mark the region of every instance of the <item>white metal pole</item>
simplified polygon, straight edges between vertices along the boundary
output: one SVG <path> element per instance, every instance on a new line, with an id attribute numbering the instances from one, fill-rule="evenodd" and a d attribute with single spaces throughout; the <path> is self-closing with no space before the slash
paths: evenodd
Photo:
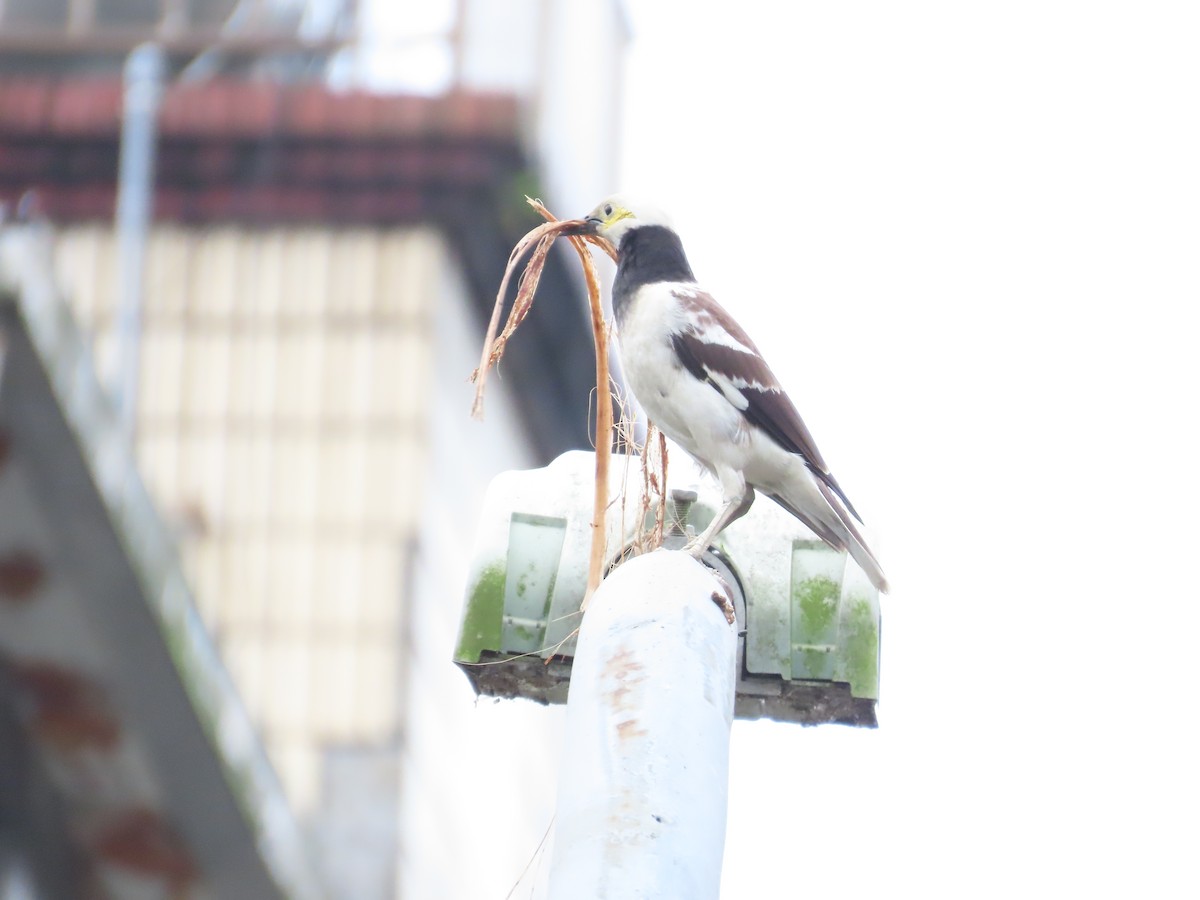
<path id="1" fill-rule="evenodd" d="M 727 592 L 711 572 L 684 552 L 662 550 L 626 562 L 608 577 L 594 595 L 582 623 L 571 678 L 548 889 L 549 900 L 714 900 L 718 897 L 726 821 L 729 745 L 736 678 L 736 631 L 714 598 Z"/>
<path id="2" fill-rule="evenodd" d="M 135 427 L 140 362 L 145 252 L 153 212 L 158 115 L 166 69 L 165 53 L 159 46 L 149 43 L 140 45 L 129 54 L 124 69 L 124 93 L 115 220 L 118 248 L 118 288 L 116 386 L 114 391 L 123 428 L 132 450 Z"/>

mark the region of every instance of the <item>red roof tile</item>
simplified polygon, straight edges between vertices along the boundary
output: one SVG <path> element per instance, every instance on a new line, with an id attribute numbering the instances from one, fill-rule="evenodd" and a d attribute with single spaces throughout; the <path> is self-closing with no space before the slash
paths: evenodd
<path id="1" fill-rule="evenodd" d="M 509 95 L 458 93 L 441 97 L 389 96 L 357 92 L 335 92 L 320 84 L 290 85 L 220 79 L 197 84 L 174 84 L 165 91 L 159 119 L 160 140 L 157 164 L 157 215 L 191 220 L 232 219 L 254 221 L 333 218 L 357 222 L 388 222 L 426 214 L 438 195 L 478 192 L 523 167 L 517 100 Z M 63 80 L 13 79 L 0 83 L 0 201 L 13 199 L 30 187 L 38 189 L 51 219 L 107 218 L 112 215 L 123 87 L 117 80 Z"/>
<path id="2" fill-rule="evenodd" d="M 164 93 L 159 126 L 163 136 L 260 137 L 273 133 L 301 137 L 379 139 L 444 137 L 504 140 L 516 138 L 517 100 L 510 95 L 459 93 L 438 97 L 378 95 L 359 91 L 336 92 L 318 84 L 289 85 L 220 79 L 197 84 L 170 85 Z M 0 133 L 110 136 L 119 130 L 122 88 L 119 81 L 108 79 L 47 80 L 41 79 L 10 79 L 0 83 Z"/>

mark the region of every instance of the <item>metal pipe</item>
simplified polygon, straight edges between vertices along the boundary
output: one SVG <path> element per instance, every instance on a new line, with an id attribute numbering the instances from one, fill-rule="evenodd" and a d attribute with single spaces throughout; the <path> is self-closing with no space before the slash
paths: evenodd
<path id="1" fill-rule="evenodd" d="M 726 823 L 729 747 L 736 677 L 736 629 L 718 604 L 727 591 L 708 569 L 681 551 L 659 551 L 624 563 L 600 585 L 583 620 L 572 669 L 549 881 L 549 900 L 632 900 L 636 898 L 680 898 L 717 900 Z"/>
<path id="2" fill-rule="evenodd" d="M 159 110 L 166 68 L 165 54 L 157 44 L 147 43 L 137 47 L 129 54 L 124 69 L 124 98 L 115 219 L 118 259 L 118 309 L 114 391 L 120 419 L 127 440 L 132 448 L 135 433 L 144 283 L 145 251 L 153 212 L 155 160 Z"/>

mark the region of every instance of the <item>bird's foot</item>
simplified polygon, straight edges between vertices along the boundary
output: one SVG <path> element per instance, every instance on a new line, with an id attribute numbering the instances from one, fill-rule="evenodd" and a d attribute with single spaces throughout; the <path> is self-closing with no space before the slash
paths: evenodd
<path id="1" fill-rule="evenodd" d="M 697 537 L 689 541 L 682 549 L 694 558 L 698 560 L 704 555 L 708 548 L 708 543 Z"/>

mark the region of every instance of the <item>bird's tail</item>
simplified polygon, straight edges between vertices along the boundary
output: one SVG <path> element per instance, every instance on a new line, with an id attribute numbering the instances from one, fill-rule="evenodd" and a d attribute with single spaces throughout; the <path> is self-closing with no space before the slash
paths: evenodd
<path id="1" fill-rule="evenodd" d="M 772 495 L 773 499 L 803 522 L 826 543 L 838 551 L 846 550 L 868 577 L 872 584 L 882 593 L 888 592 L 888 582 L 880 564 L 869 547 L 852 514 L 835 491 L 822 481 L 805 472 L 805 477 L 793 481 L 788 490 Z"/>

